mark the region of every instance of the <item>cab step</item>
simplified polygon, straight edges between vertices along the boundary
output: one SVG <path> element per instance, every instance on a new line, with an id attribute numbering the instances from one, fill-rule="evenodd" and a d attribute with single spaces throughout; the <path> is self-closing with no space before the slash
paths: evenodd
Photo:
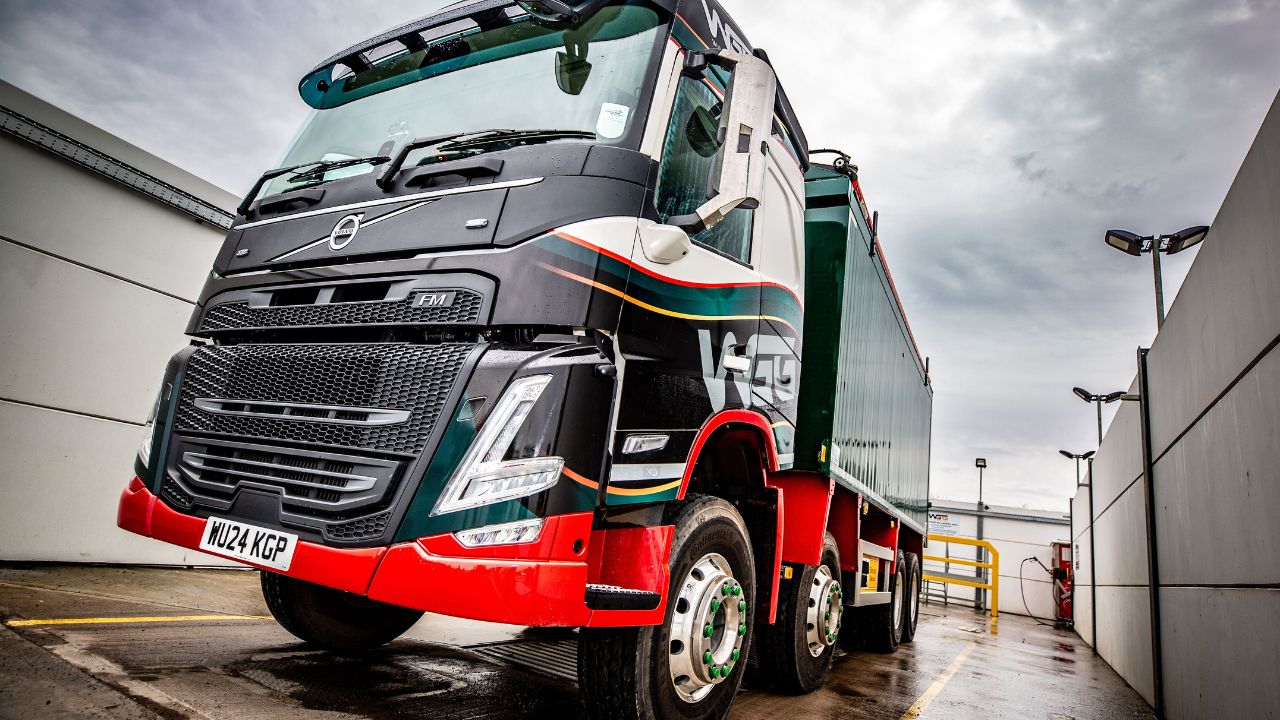
<path id="1" fill-rule="evenodd" d="M 592 610 L 652 610 L 657 608 L 662 600 L 659 593 L 603 584 L 587 584 L 585 598 L 586 605 Z"/>

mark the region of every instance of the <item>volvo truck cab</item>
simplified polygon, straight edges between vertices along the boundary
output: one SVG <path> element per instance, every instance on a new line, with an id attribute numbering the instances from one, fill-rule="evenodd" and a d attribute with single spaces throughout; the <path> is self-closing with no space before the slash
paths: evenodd
<path id="1" fill-rule="evenodd" d="M 268 607 L 287 630 L 318 646 L 353 652 L 395 639 L 426 611 L 504 623 L 580 628 L 580 686 L 595 717 L 723 717 L 733 699 L 759 625 L 772 669 L 793 690 L 811 690 L 825 678 L 847 605 L 878 605 L 885 611 L 875 631 L 898 642 L 914 628 L 907 559 L 924 537 L 895 529 L 913 516 L 879 495 L 836 486 L 826 437 L 796 456 L 805 313 L 806 139 L 769 63 L 714 0 L 618 0 L 514 2 L 483 0 L 454 5 L 339 52 L 304 75 L 297 90 L 312 110 L 277 168 L 264 173 L 243 201 L 189 322 L 192 343 L 171 360 L 118 519 L 123 529 L 259 566 Z M 878 529 L 870 593 L 858 527 Z M 852 529 L 826 532 L 837 504 L 852 518 Z M 844 179 L 844 202 L 862 217 L 855 180 Z"/>

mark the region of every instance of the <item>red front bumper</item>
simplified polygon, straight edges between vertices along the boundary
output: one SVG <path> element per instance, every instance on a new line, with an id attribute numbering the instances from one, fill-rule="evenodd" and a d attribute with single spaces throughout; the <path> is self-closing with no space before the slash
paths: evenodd
<path id="1" fill-rule="evenodd" d="M 464 618 L 530 626 L 608 626 L 657 624 L 664 617 L 667 577 L 665 561 L 671 539 L 670 527 L 646 528 L 636 531 L 592 531 L 592 512 L 547 517 L 540 540 L 529 544 L 472 549 L 459 544 L 450 532 L 384 547 L 361 549 L 339 549 L 299 540 L 287 576 L 402 606 Z M 665 598 L 657 609 L 650 611 L 593 611 L 583 602 L 587 582 L 601 582 L 599 566 L 589 564 L 587 543 L 599 547 L 617 543 L 618 539 L 601 536 L 625 532 L 631 545 L 638 541 L 652 548 L 640 589 L 654 589 Z M 122 529 L 198 551 L 207 520 L 174 511 L 151 493 L 140 479 L 134 478 L 121 496 L 117 523 Z M 660 566 L 653 568 L 652 558 L 661 556 Z"/>

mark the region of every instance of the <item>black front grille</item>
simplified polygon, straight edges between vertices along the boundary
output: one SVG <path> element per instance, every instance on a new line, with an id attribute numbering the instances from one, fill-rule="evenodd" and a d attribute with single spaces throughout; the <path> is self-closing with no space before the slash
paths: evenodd
<path id="1" fill-rule="evenodd" d="M 203 347 L 192 354 L 186 368 L 175 426 L 177 432 L 218 434 L 248 440 L 285 441 L 413 455 L 422 452 L 445 406 L 446 399 L 473 346 L 458 344 L 429 346 L 400 344 L 307 344 L 247 345 Z M 407 421 L 376 425 L 342 422 L 327 410 L 325 417 L 214 412 L 197 407 L 197 399 L 207 408 L 211 399 L 234 399 L 243 403 L 257 402 L 408 411 Z"/>
<path id="2" fill-rule="evenodd" d="M 213 306 L 206 311 L 201 321 L 200 332 L 217 332 L 233 330 L 351 325 L 475 324 L 479 321 L 483 296 L 466 288 L 412 293 L 406 298 L 390 301 L 346 302 L 283 306 L 254 306 L 247 302 L 229 302 Z M 437 297 L 446 294 L 452 295 L 452 303 L 446 307 L 431 307 L 424 295 Z"/>
<path id="3" fill-rule="evenodd" d="M 198 506 L 217 512 L 231 510 L 241 490 L 249 489 L 279 495 L 282 514 L 302 518 L 315 518 L 338 521 L 345 525 L 372 511 L 384 511 L 395 487 L 404 463 L 393 460 L 244 443 L 187 438 L 178 436 L 169 465 L 177 472 L 165 477 L 161 492 L 169 504 L 180 509 Z M 350 532 L 339 539 L 356 539 L 356 532 Z"/>

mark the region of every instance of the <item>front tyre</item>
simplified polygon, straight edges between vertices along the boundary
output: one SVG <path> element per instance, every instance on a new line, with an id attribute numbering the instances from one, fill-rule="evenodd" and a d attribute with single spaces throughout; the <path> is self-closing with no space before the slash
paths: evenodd
<path id="1" fill-rule="evenodd" d="M 398 637 L 411 627 L 423 616 L 423 612 L 379 602 L 357 595 L 264 571 L 261 575 L 262 592 L 271 614 L 284 629 L 308 644 L 339 652 L 359 652 L 383 645 Z"/>
<path id="2" fill-rule="evenodd" d="M 670 555 L 671 579 L 664 623 L 656 626 L 615 629 L 582 629 L 579 640 L 578 675 L 582 697 L 591 718 L 650 720 L 673 718 L 692 720 L 718 720 L 727 714 L 741 681 L 753 630 L 752 607 L 755 597 L 754 560 L 745 524 L 736 509 L 723 499 L 699 495 L 676 507 L 669 521 L 676 526 Z"/>
<path id="3" fill-rule="evenodd" d="M 760 662 L 761 677 L 783 692 L 797 695 L 811 692 L 823 685 L 831 666 L 836 642 L 841 632 L 844 607 L 842 595 L 840 561 L 835 539 L 828 532 L 825 537 L 820 566 L 803 565 L 793 580 L 785 582 L 781 587 L 776 623 L 762 627 L 757 654 Z"/>

